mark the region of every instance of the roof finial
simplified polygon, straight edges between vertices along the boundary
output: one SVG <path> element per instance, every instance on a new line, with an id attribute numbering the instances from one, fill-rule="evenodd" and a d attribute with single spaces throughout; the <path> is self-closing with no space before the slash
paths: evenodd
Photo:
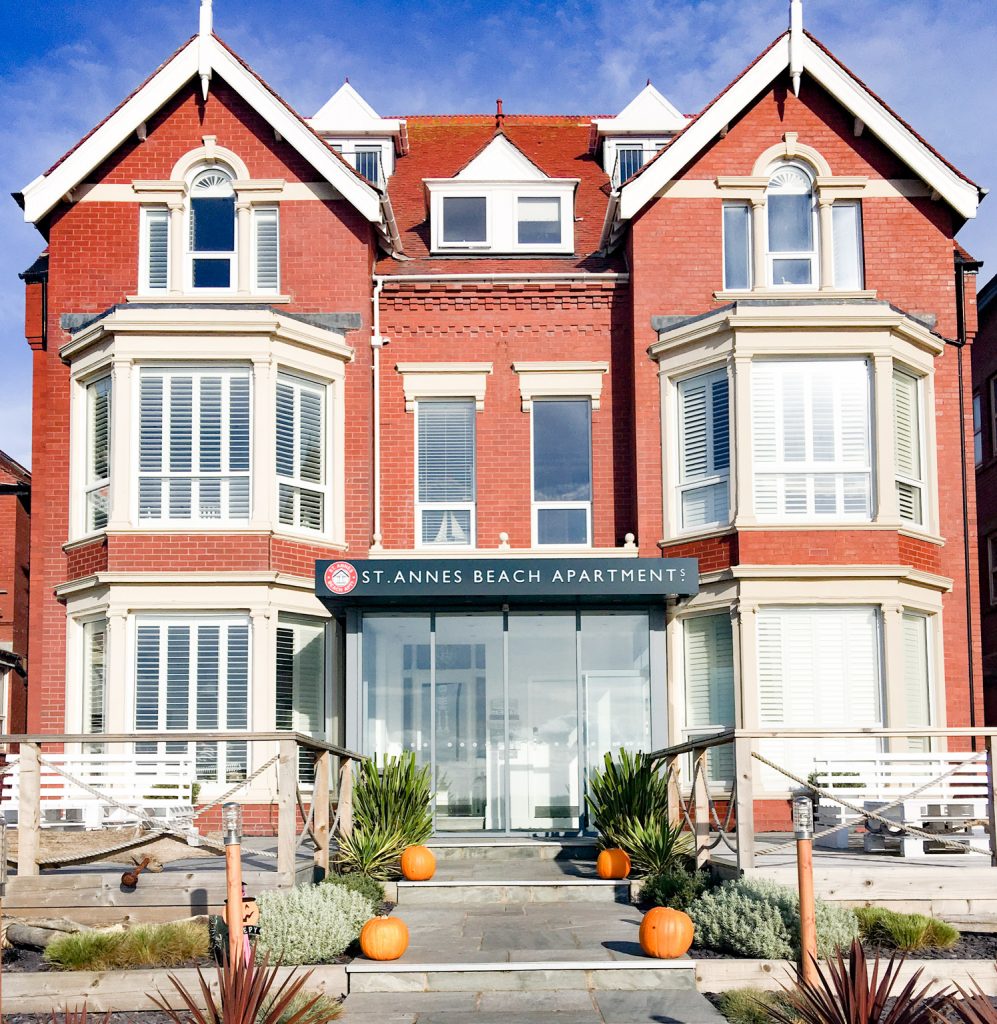
<path id="1" fill-rule="evenodd" d="M 646 86 L 651 86 L 652 82 L 651 78 L 649 76 L 646 81 Z"/>
<path id="2" fill-rule="evenodd" d="M 199 17 L 198 64 L 198 72 L 200 79 L 203 99 L 207 100 L 212 69 L 208 52 L 208 45 L 213 33 L 213 15 L 212 0 L 201 0 Z"/>
<path id="3" fill-rule="evenodd" d="M 789 49 L 789 68 L 794 95 L 799 96 L 801 78 L 803 69 L 803 0 L 790 0 Z"/>
<path id="4" fill-rule="evenodd" d="M 503 102 L 501 98 L 498 98 L 496 102 L 496 113 L 495 117 L 496 129 L 502 130 L 505 117 L 503 110 Z"/>

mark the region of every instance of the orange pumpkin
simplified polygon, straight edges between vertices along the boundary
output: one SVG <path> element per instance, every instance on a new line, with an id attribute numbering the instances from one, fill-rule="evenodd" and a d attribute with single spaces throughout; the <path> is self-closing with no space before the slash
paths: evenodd
<path id="1" fill-rule="evenodd" d="M 603 849 L 599 854 L 597 859 L 596 868 L 599 878 L 606 880 L 613 879 L 626 879 L 631 871 L 631 859 L 624 850 L 617 848 Z"/>
<path id="2" fill-rule="evenodd" d="M 406 924 L 397 917 L 380 916 L 369 920 L 362 928 L 359 939 L 361 949 L 365 957 L 372 960 L 383 961 L 395 960 L 402 956 L 408 946 L 409 934 Z"/>
<path id="3" fill-rule="evenodd" d="M 401 870 L 405 879 L 412 881 L 423 881 L 431 879 L 435 872 L 436 862 L 434 854 L 424 846 L 410 846 L 403 851 L 401 858 Z"/>
<path id="4" fill-rule="evenodd" d="M 651 957 L 663 959 L 672 959 L 680 957 L 687 952 L 693 942 L 694 926 L 689 916 L 683 912 L 671 908 L 656 907 L 644 914 L 639 931 L 639 942 L 644 953 Z"/>

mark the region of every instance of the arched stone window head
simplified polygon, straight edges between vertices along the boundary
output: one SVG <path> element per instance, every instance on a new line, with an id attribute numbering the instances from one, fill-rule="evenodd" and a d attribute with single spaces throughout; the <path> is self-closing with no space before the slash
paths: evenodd
<path id="1" fill-rule="evenodd" d="M 235 197 L 232 174 L 222 167 L 213 166 L 198 171 L 191 180 L 189 191 L 189 214 L 188 255 L 190 284 L 193 289 L 228 290 L 234 288 L 236 275 L 236 224 Z"/>
<path id="2" fill-rule="evenodd" d="M 818 283 L 818 222 L 813 179 L 807 169 L 800 164 L 785 162 L 777 165 L 771 170 L 766 195 L 767 225 L 767 253 L 769 278 L 772 287 L 816 287 Z"/>

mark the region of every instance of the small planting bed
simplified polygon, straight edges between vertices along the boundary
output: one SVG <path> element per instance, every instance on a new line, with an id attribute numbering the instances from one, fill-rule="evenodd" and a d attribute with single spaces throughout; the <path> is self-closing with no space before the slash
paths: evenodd
<path id="1" fill-rule="evenodd" d="M 983 933 L 963 932 L 959 941 L 952 947 L 945 949 L 927 949 L 905 954 L 894 949 L 868 942 L 863 942 L 863 947 L 870 958 L 877 955 L 885 959 L 896 953 L 898 957 L 903 956 L 907 961 L 972 960 L 997 960 L 997 934 Z M 755 958 L 741 957 L 708 949 L 694 947 L 689 952 L 690 959 L 699 960 L 746 960 Z M 773 960 L 768 962 L 777 963 L 782 961 Z"/>

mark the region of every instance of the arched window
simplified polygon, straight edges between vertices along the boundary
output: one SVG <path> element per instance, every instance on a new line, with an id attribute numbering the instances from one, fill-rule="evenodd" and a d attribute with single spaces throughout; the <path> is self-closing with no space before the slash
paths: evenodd
<path id="1" fill-rule="evenodd" d="M 813 181 L 808 171 L 798 164 L 783 163 L 776 166 L 770 176 L 766 195 L 769 280 L 773 287 L 814 287 L 817 283 L 817 220 Z"/>
<path id="2" fill-rule="evenodd" d="M 226 290 L 232 288 L 235 280 L 236 231 L 235 198 L 231 173 L 219 167 L 209 167 L 198 172 L 191 181 L 189 196 L 189 243 L 188 254 L 190 286 L 195 289 L 211 289 Z"/>

